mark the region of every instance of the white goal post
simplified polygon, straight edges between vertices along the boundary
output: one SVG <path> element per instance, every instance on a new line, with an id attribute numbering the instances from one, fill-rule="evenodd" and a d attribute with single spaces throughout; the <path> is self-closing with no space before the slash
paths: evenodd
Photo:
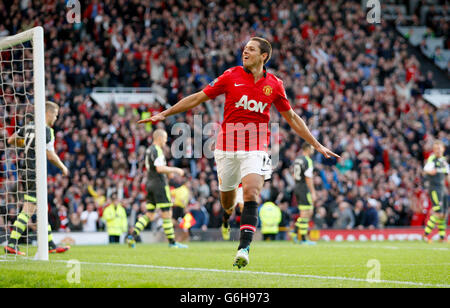
<path id="1" fill-rule="evenodd" d="M 45 99 L 45 84 L 44 41 L 44 31 L 42 27 L 36 27 L 13 36 L 0 38 L 0 53 L 17 48 L 23 47 L 25 42 L 31 42 L 32 50 L 32 64 L 34 113 L 35 133 L 36 174 L 37 226 L 37 249 L 36 260 L 48 260 L 48 214 L 47 191 L 47 169 L 46 146 Z M 0 85 L 3 89 L 4 85 L 3 76 L 0 80 Z M 19 72 L 14 72 L 13 67 L 12 75 Z M 0 69 L 3 63 L 0 62 Z M 4 71 L 0 70 L 1 75 Z M 14 86 L 14 78 L 13 80 L 13 88 Z"/>

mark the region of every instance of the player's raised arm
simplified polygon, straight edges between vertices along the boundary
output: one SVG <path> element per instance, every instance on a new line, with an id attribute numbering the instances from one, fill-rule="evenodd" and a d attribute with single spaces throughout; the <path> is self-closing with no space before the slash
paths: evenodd
<path id="1" fill-rule="evenodd" d="M 289 111 L 280 112 L 283 117 L 298 135 L 315 148 L 319 152 L 325 156 L 326 158 L 330 158 L 332 156 L 339 158 L 340 156 L 330 150 L 318 142 L 311 133 L 304 121 L 291 109 L 287 110 Z"/>
<path id="2" fill-rule="evenodd" d="M 146 119 L 141 120 L 136 123 L 140 124 L 150 122 L 161 121 L 169 116 L 184 112 L 185 112 L 210 99 L 203 91 L 199 91 L 182 99 L 177 103 L 168 109 L 158 114 Z"/>

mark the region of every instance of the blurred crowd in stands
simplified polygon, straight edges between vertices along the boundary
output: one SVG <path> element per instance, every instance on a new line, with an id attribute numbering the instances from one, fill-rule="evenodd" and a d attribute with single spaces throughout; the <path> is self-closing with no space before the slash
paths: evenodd
<path id="1" fill-rule="evenodd" d="M 414 7 L 408 7 L 415 1 L 399 1 L 391 0 L 390 2 L 394 4 L 405 4 L 406 10 L 412 13 L 411 15 L 403 14 L 400 9 L 394 10 L 396 17 L 394 21 L 395 25 L 399 26 L 418 27 L 426 27 L 426 29 L 422 35 L 420 45 L 421 52 L 428 57 L 440 68 L 446 71 L 450 79 L 450 59 L 444 54 L 444 50 L 450 50 L 450 8 L 448 0 L 440 0 L 430 1 L 420 0 L 416 2 Z M 438 38 L 442 38 L 444 44 L 435 46 L 427 43 L 427 39 L 435 39 Z M 414 34 L 414 30 L 410 30 L 411 32 L 406 34 L 405 38 L 410 38 Z"/>
<path id="2" fill-rule="evenodd" d="M 67 23 L 65 1 L 6 1 L 0 2 L 0 35 L 11 35 L 41 24 L 45 30 L 46 96 L 62 108 L 55 126 L 55 149 L 72 174 L 64 178 L 56 168 L 50 165 L 48 185 L 51 225 L 59 231 L 95 231 L 104 227 L 100 219 L 104 207 L 112 202 L 114 192 L 127 212 L 130 227 L 145 210 L 146 180 L 143 158 L 145 149 L 152 142 L 151 131 L 155 126 L 169 130 L 177 122 L 193 123 L 193 114 L 203 114 L 203 123 L 221 122 L 223 96 L 197 107 L 191 112 L 150 126 L 135 124 L 144 115 L 165 109 L 157 102 L 150 106 L 123 107 L 110 104 L 103 108 L 89 97 L 92 87 L 152 87 L 172 105 L 183 97 L 200 90 L 231 66 L 241 65 L 241 50 L 251 36 L 261 36 L 272 42 L 273 54 L 267 68 L 282 79 L 293 109 L 302 117 L 319 141 L 341 155 L 340 159 L 326 159 L 317 153 L 312 157 L 315 165 L 314 181 L 318 196 L 312 221 L 316 228 L 374 228 L 392 226 L 422 225 L 430 207 L 422 172 L 424 160 L 430 155 L 432 141 L 437 137 L 449 145 L 450 118 L 448 108 L 439 110 L 424 101 L 422 94 L 425 89 L 433 87 L 433 73 L 421 71 L 419 59 L 407 53 L 407 43 L 383 18 L 380 24 L 367 24 L 366 11 L 359 1 L 218 1 L 149 1 L 103 0 L 81 1 L 82 23 Z M 194 229 L 220 228 L 222 211 L 220 204 L 214 160 L 188 158 L 172 159 L 169 147 L 165 149 L 168 164 L 185 168 L 187 175 L 183 178 L 175 177 L 170 180 L 172 188 L 187 187 L 190 193 L 188 199 L 176 205 L 192 213 L 196 221 Z M 294 194 L 293 161 L 300 153 L 301 140 L 289 127 L 285 120 L 273 108 L 271 122 L 280 123 L 280 160 L 271 180 L 265 183 L 260 202 L 272 200 L 283 210 L 283 224 L 292 223 L 299 216 Z M 14 212 L 15 194 L 10 194 L 9 200 L 1 201 L 10 214 Z M 239 223 L 239 210 L 232 220 L 235 226 Z M 169 146 L 175 137 L 169 135 Z M 6 182 L 0 188 L 5 190 Z"/>

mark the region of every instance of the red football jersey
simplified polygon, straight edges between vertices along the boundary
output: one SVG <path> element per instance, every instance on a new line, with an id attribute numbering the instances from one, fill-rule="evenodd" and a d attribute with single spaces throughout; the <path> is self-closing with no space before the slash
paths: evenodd
<path id="1" fill-rule="evenodd" d="M 221 94 L 225 94 L 224 119 L 219 133 L 217 138 L 216 149 L 226 151 L 268 151 L 268 147 L 270 142 L 270 132 L 269 128 L 270 112 L 271 105 L 274 104 L 278 111 L 282 112 L 290 110 L 291 108 L 283 86 L 283 82 L 272 74 L 268 73 L 264 69 L 264 76 L 255 83 L 252 73 L 240 66 L 227 69 L 223 74 L 208 85 L 203 91 L 211 100 Z"/>

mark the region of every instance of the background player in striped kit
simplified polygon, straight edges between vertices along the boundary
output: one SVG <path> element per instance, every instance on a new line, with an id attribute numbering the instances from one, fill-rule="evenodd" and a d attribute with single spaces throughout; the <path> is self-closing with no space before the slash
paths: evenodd
<path id="1" fill-rule="evenodd" d="M 313 170 L 314 168 L 313 163 L 310 157 L 314 152 L 314 148 L 309 144 L 305 142 L 302 146 L 302 155 L 295 160 L 294 167 L 294 178 L 296 182 L 294 191 L 297 201 L 298 207 L 300 211 L 300 216 L 297 220 L 295 226 L 295 233 L 293 237 L 296 242 L 300 234 L 300 243 L 313 245 L 316 243 L 307 240 L 307 237 L 309 222 L 313 212 L 313 205 L 316 198 L 316 194 L 313 181 Z"/>
<path id="2" fill-rule="evenodd" d="M 36 210 L 36 185 L 35 181 L 36 177 L 35 132 L 35 128 L 34 121 L 21 128 L 8 139 L 8 145 L 15 145 L 24 149 L 26 158 L 25 165 L 20 168 L 22 179 L 25 179 L 25 185 L 24 204 L 21 212 L 14 223 L 14 227 L 7 244 L 4 248 L 6 253 L 24 255 L 18 248 L 18 242 L 27 229 L 28 222 Z M 62 162 L 56 153 L 54 147 L 54 133 L 52 128 L 58 116 L 59 106 L 53 102 L 47 101 L 45 106 L 46 110 L 45 116 L 46 126 L 46 149 L 47 159 L 53 164 L 61 170 L 64 176 L 68 176 L 69 172 L 67 168 Z M 70 246 L 62 247 L 57 247 L 53 240 L 50 224 L 48 227 L 49 253 L 62 253 L 68 250 Z"/>
<path id="3" fill-rule="evenodd" d="M 426 225 L 424 232 L 424 239 L 431 241 L 428 237 L 437 224 L 439 231 L 440 241 L 445 241 L 446 229 L 446 217 L 448 210 L 448 195 L 444 180 L 449 176 L 449 165 L 444 155 L 445 149 L 444 143 L 438 139 L 433 145 L 433 154 L 429 157 L 425 166 L 424 167 L 424 172 L 428 180 L 428 190 L 433 205 L 432 208 L 432 213 Z"/>
<path id="4" fill-rule="evenodd" d="M 172 218 L 172 205 L 170 190 L 168 185 L 167 174 L 176 173 L 181 176 L 185 175 L 181 168 L 167 166 L 165 157 L 162 148 L 167 144 L 167 133 L 162 129 L 156 129 L 153 134 L 153 144 L 146 150 L 145 159 L 145 163 L 147 171 L 147 210 L 146 214 L 140 217 L 136 223 L 132 234 L 128 236 L 127 242 L 130 247 L 134 248 L 136 241 L 135 239 L 149 223 L 155 219 L 155 210 L 159 208 L 162 212 L 163 226 L 164 232 L 169 242 L 169 247 L 180 248 L 186 248 L 188 246 L 175 242 L 175 236 Z"/>

